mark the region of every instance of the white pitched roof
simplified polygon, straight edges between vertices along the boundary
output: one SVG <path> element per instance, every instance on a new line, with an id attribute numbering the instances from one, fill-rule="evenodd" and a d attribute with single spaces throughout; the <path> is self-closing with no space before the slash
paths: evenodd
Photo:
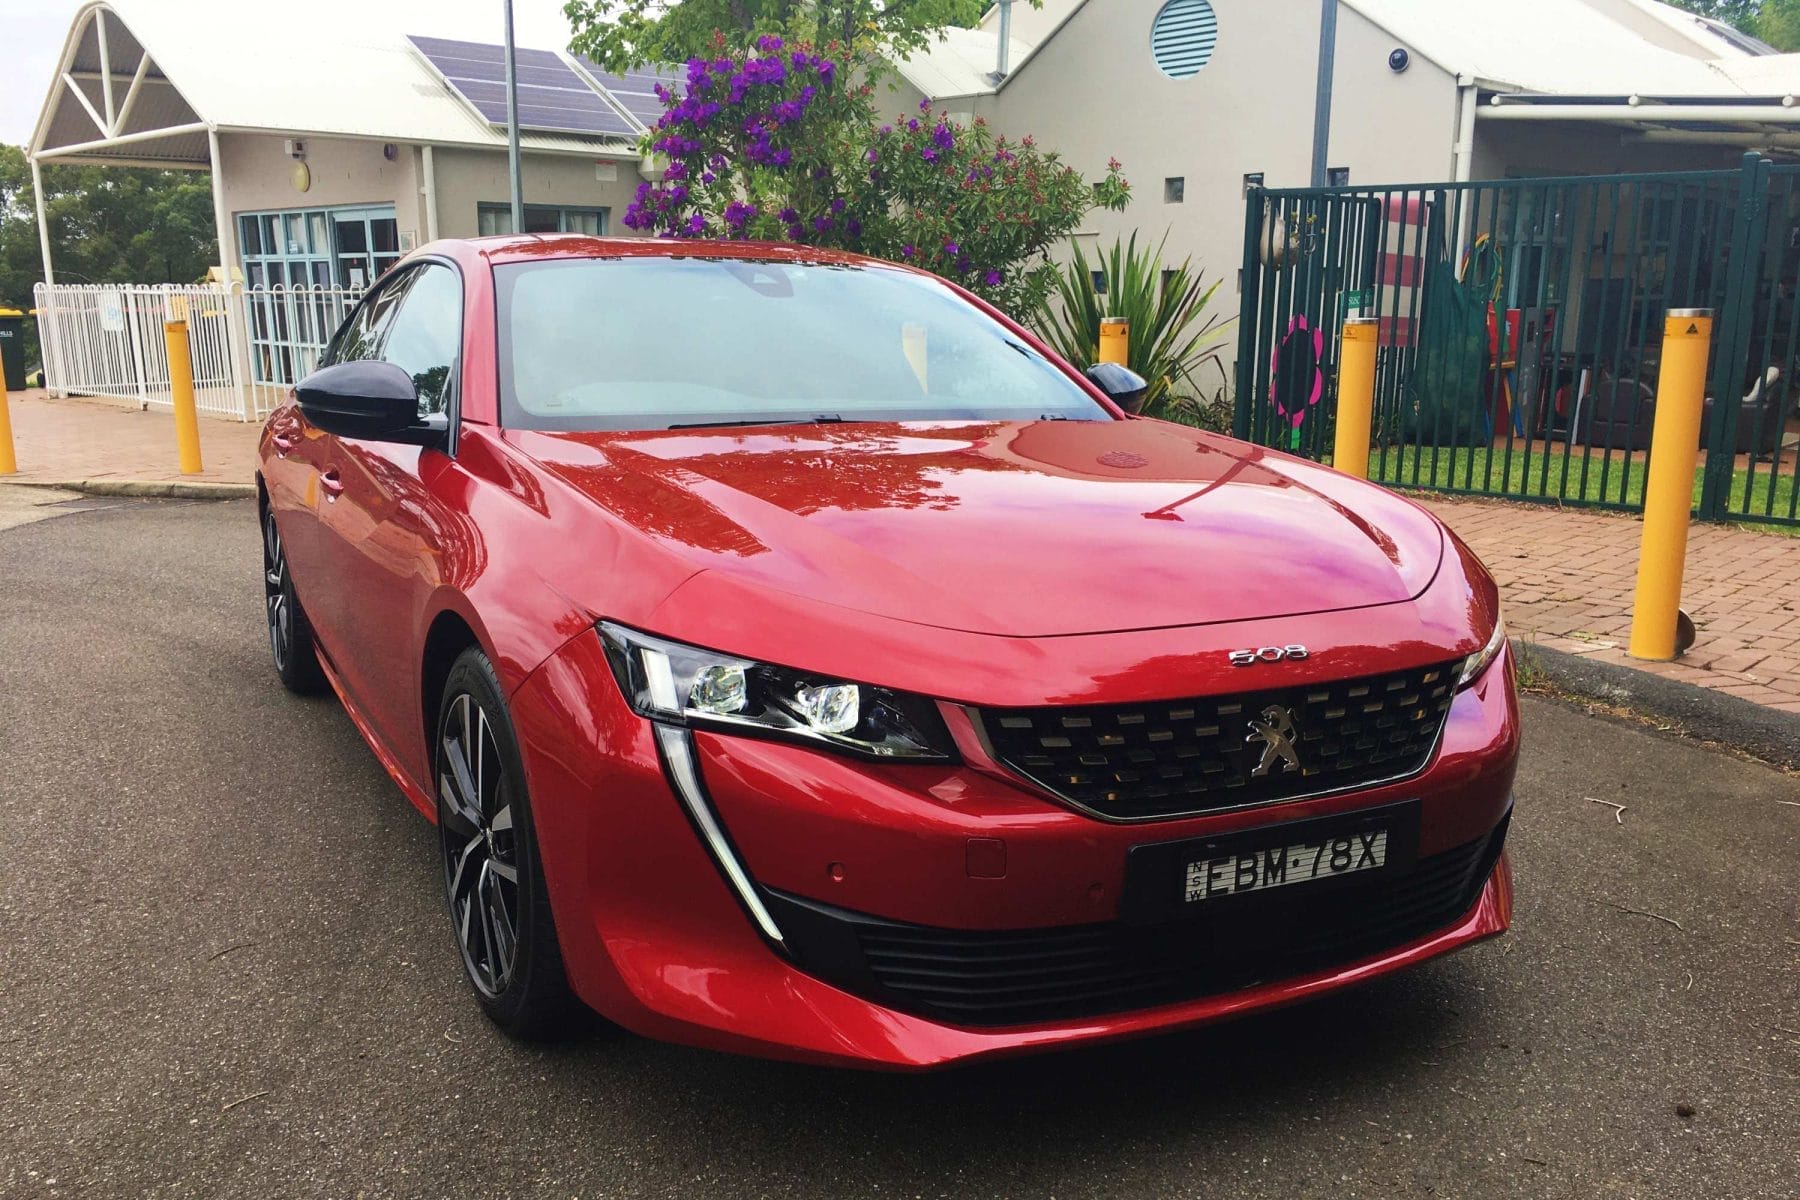
<path id="1" fill-rule="evenodd" d="M 1800 56 L 1752 55 L 1690 14 L 1655 0 L 1342 0 L 1403 44 L 1454 74 L 1465 75 L 1497 90 L 1576 96 L 1783 96 L 1800 92 Z M 1087 0 L 1045 0 L 1041 9 L 1027 10 L 1021 2 L 1014 5 L 1015 28 L 1022 10 L 1030 13 L 1029 29 L 1045 31 L 1024 56 L 1013 55 L 1015 75 Z M 982 21 L 985 30 L 994 27 L 997 15 L 991 8 Z"/>
<path id="2" fill-rule="evenodd" d="M 926 48 L 895 63 L 901 75 L 926 96 L 941 99 L 993 93 L 996 87 L 993 73 L 997 65 L 999 39 L 997 33 L 984 29 L 952 29 L 944 30 L 944 36 Z M 1029 44 L 1015 37 L 1009 39 L 1009 71 L 1023 60 L 1031 48 Z"/>
<path id="3" fill-rule="evenodd" d="M 1747 94 L 1732 72 L 1758 59 L 1717 40 L 1719 58 L 1702 58 L 1708 47 L 1694 34 L 1694 53 L 1684 53 L 1653 42 L 1583 0 L 1345 0 L 1347 4 L 1447 70 L 1499 88 L 1560 95 L 1735 96 Z M 1755 93 L 1782 95 L 1800 89 L 1800 77 L 1790 61 L 1768 68 L 1770 90 Z M 1659 5 L 1642 4 L 1646 19 L 1664 18 Z M 1787 87 L 1777 83 L 1785 74 L 1790 78 Z M 1761 78 L 1761 69 L 1742 78 Z"/>
<path id="4" fill-rule="evenodd" d="M 106 10 L 112 67 L 129 75 L 141 45 L 198 119 L 216 128 L 364 137 L 442 145 L 504 146 L 505 132 L 486 122 L 443 86 L 404 40 L 406 31 L 455 37 L 467 23 L 423 22 L 414 12 L 377 3 L 362 5 L 362 18 L 340 21 L 288 5 L 238 0 L 103 0 L 83 5 L 70 26 L 79 31 L 94 9 Z M 597 139 L 526 132 L 520 142 L 530 149 L 623 152 L 631 147 Z M 91 54 L 95 36 L 90 29 L 77 56 Z M 40 121 L 40 136 L 54 115 L 48 111 Z"/>

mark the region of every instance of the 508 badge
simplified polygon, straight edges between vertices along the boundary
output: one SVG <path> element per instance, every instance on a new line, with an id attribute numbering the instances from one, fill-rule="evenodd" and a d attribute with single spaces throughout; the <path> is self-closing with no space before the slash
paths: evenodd
<path id="1" fill-rule="evenodd" d="M 1229 651 L 1229 659 L 1234 666 L 1248 666 L 1260 662 L 1273 663 L 1291 659 L 1295 660 L 1308 658 L 1309 653 L 1307 647 L 1297 644 L 1282 646 L 1269 646 L 1258 648 Z"/>

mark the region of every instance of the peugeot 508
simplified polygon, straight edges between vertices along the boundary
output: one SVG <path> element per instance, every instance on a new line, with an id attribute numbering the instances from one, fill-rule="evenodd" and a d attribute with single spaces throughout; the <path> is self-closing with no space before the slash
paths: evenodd
<path id="1" fill-rule="evenodd" d="M 1463 543 L 1416 504 L 1324 467 L 1207 432 L 1133 415 L 1145 382 L 1118 366 L 1078 372 L 1013 321 L 950 283 L 897 265 L 797 247 L 556 236 L 440 241 L 413 253 L 368 292 L 262 435 L 258 476 L 270 644 L 279 678 L 296 692 L 331 686 L 399 789 L 438 829 L 452 941 L 479 1005 L 511 1034 L 540 1036 L 590 1009 L 630 1031 L 709 1047 L 828 1063 L 911 1069 L 1186 1027 L 1360 983 L 1505 931 L 1512 889 L 1503 850 L 1520 732 L 1495 584 Z"/>

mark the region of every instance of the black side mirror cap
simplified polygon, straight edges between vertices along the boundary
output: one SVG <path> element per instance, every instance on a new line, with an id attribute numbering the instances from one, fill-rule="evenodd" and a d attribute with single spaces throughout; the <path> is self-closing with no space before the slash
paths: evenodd
<path id="1" fill-rule="evenodd" d="M 295 385 L 295 397 L 303 415 L 314 425 L 337 436 L 431 446 L 442 441 L 447 431 L 447 419 L 439 414 L 420 418 L 417 391 L 413 378 L 397 364 L 376 360 L 359 360 L 328 365 L 313 372 Z"/>
<path id="2" fill-rule="evenodd" d="M 1143 377 L 1120 364 L 1101 361 L 1089 367 L 1085 373 L 1088 379 L 1092 382 L 1126 413 L 1137 415 L 1141 410 L 1147 395 L 1149 384 Z"/>

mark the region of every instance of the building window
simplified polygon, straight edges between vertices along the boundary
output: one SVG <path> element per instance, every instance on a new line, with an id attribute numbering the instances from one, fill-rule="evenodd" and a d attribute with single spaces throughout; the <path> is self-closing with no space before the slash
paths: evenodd
<path id="1" fill-rule="evenodd" d="M 1102 270 L 1094 270 L 1090 273 L 1093 290 L 1096 295 L 1106 295 L 1108 290 L 1106 273 Z"/>
<path id="2" fill-rule="evenodd" d="M 603 208 L 569 207 L 528 204 L 524 206 L 525 233 L 573 233 L 600 236 L 606 233 L 608 210 Z M 499 203 L 480 203 L 478 207 L 478 232 L 483 236 L 509 234 L 513 232 L 510 205 Z"/>
<path id="3" fill-rule="evenodd" d="M 1165 203 L 1175 204 L 1184 203 L 1185 177 L 1166 177 L 1164 183 L 1164 195 Z"/>
<path id="4" fill-rule="evenodd" d="M 247 285 L 252 288 L 311 286 L 361 290 L 397 261 L 401 252 L 396 218 L 391 205 L 238 214 L 239 250 Z"/>
<path id="5" fill-rule="evenodd" d="M 320 352 L 357 293 L 361 292 L 400 258 L 400 238 L 393 206 L 360 206 L 236 214 L 239 256 L 250 298 L 248 307 L 250 351 L 255 378 L 262 383 L 290 384 L 314 369 Z M 297 288 L 316 289 L 312 295 L 294 296 Z"/>
<path id="6" fill-rule="evenodd" d="M 1346 167 L 1327 167 L 1326 184 L 1331 187 L 1348 187 L 1350 180 L 1350 170 Z"/>
<path id="7" fill-rule="evenodd" d="M 1217 37 L 1217 17 L 1209 0 L 1168 0 L 1154 19 L 1151 32 L 1151 49 L 1156 66 L 1168 77 L 1179 80 L 1193 77 L 1207 64 L 1213 52 Z"/>

